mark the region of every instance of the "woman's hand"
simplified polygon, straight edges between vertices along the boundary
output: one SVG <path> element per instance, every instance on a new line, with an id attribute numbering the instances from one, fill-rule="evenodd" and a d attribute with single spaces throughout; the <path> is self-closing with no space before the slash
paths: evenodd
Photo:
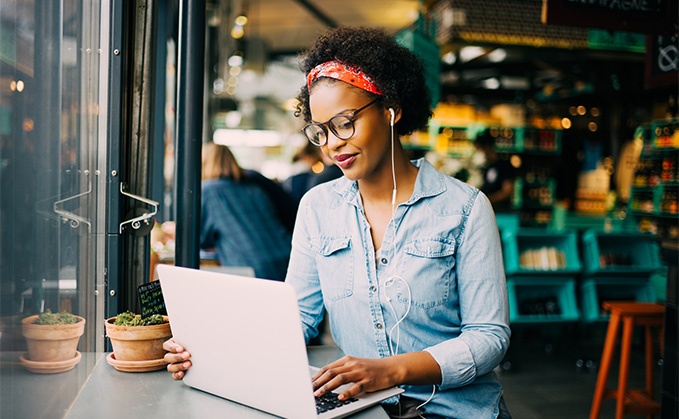
<path id="1" fill-rule="evenodd" d="M 180 345 L 171 338 L 163 343 L 163 347 L 167 352 L 164 357 L 165 362 L 168 364 L 167 369 L 172 375 L 173 380 L 182 380 L 187 370 L 191 367 L 190 354 Z"/>
<path id="2" fill-rule="evenodd" d="M 354 383 L 338 396 L 341 401 L 354 397 L 363 392 L 372 392 L 404 384 L 423 385 L 439 384 L 441 380 L 441 373 L 439 365 L 428 352 L 414 352 L 384 358 L 370 359 L 346 356 L 320 369 L 312 378 L 312 384 L 317 397 L 328 393 L 345 384 Z"/>
<path id="3" fill-rule="evenodd" d="M 371 392 L 391 387 L 398 384 L 398 370 L 390 358 L 372 359 L 358 358 L 346 356 L 319 370 L 312 378 L 312 384 L 317 397 L 330 392 L 343 384 L 354 383 L 351 387 L 339 395 L 340 400 L 348 399 L 364 392 Z"/>

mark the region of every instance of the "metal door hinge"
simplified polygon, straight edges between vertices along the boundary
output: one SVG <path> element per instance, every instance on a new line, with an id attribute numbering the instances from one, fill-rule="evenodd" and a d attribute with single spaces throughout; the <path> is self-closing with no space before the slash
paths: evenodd
<path id="1" fill-rule="evenodd" d="M 158 202 L 140 196 L 125 192 L 125 184 L 121 182 L 120 185 L 120 193 L 123 195 L 146 204 L 152 206 L 151 211 L 145 211 L 140 215 L 120 223 L 119 228 L 119 233 L 122 234 L 125 226 L 129 224 L 134 230 L 139 230 L 143 227 L 152 227 L 153 216 L 158 213 Z"/>
<path id="2" fill-rule="evenodd" d="M 66 202 L 79 198 L 91 193 L 92 189 L 92 183 L 89 177 L 89 170 L 86 170 L 82 173 L 88 176 L 88 190 L 73 196 L 54 202 L 53 206 L 53 210 L 56 214 L 60 215 L 63 221 L 69 223 L 72 228 L 76 228 L 82 223 L 86 224 L 88 229 L 89 234 L 91 227 L 91 223 L 85 218 L 81 216 L 61 208 L 59 207 Z"/>

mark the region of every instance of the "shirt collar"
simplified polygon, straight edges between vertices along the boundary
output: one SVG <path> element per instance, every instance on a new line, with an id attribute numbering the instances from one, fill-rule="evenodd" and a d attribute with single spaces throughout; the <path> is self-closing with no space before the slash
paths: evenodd
<path id="1" fill-rule="evenodd" d="M 405 204 L 411 205 L 418 201 L 418 200 L 438 195 L 442 193 L 446 190 L 444 179 L 444 175 L 437 171 L 435 167 L 428 161 L 424 158 L 411 161 L 419 169 L 413 193 L 410 198 Z M 347 202 L 352 203 L 358 207 L 361 207 L 357 181 L 350 180 L 345 177 L 341 177 L 333 186 L 334 190 Z"/>

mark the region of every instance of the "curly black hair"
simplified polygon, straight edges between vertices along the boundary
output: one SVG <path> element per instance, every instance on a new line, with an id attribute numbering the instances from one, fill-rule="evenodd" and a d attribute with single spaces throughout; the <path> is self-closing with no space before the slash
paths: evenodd
<path id="1" fill-rule="evenodd" d="M 358 67 L 371 78 L 382 93 L 381 102 L 384 107 L 398 106 L 402 111 L 401 118 L 396 125 L 399 135 L 406 135 L 426 127 L 432 114 L 430 107 L 430 96 L 425 82 L 423 65 L 415 54 L 397 42 L 394 37 L 381 28 L 361 27 L 338 27 L 330 30 L 323 34 L 306 50 L 300 54 L 300 67 L 306 76 L 316 66 L 328 61 L 337 60 L 345 64 Z M 311 122 L 311 113 L 309 107 L 309 90 L 305 83 L 298 95 L 295 116 L 303 116 L 305 122 Z"/>

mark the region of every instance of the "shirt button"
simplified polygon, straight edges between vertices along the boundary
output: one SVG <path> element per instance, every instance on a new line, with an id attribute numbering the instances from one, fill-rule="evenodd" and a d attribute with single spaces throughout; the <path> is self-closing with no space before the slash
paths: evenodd
<path id="1" fill-rule="evenodd" d="M 383 264 L 387 264 L 388 262 L 389 261 L 385 258 L 381 258 L 380 262 Z"/>
<path id="2" fill-rule="evenodd" d="M 369 289 L 371 292 L 375 292 L 377 291 L 377 287 L 373 285 L 374 286 L 370 286 Z"/>
<path id="3" fill-rule="evenodd" d="M 383 327 L 381 323 L 377 323 L 376 326 L 377 329 L 382 329 L 382 327 Z"/>

